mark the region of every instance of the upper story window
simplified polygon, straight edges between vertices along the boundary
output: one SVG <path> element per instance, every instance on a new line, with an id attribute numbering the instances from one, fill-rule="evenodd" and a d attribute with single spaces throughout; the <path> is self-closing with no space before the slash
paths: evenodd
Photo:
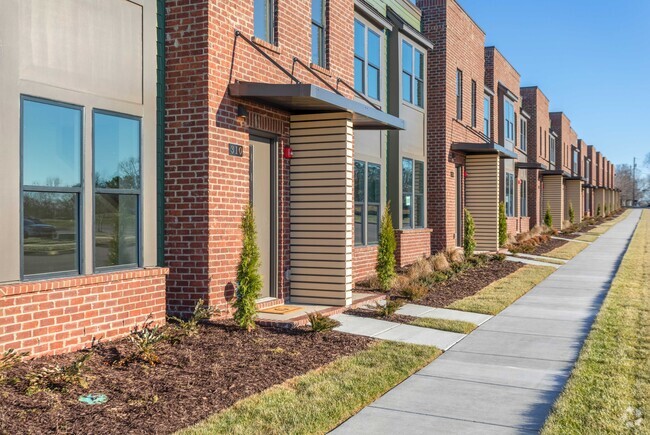
<path id="1" fill-rule="evenodd" d="M 586 157 L 584 157 L 584 169 L 585 167 L 584 173 L 584 177 L 588 180 L 590 180 L 591 176 L 591 160 Z"/>
<path id="2" fill-rule="evenodd" d="M 274 12 L 275 4 L 274 0 L 254 0 L 254 36 L 268 42 L 275 43 L 274 39 L 275 31 L 275 25 Z"/>
<path id="3" fill-rule="evenodd" d="M 578 175 L 579 173 L 579 152 L 577 149 L 573 149 L 572 152 L 572 169 L 573 175 Z"/>
<path id="4" fill-rule="evenodd" d="M 403 100 L 414 104 L 419 107 L 424 107 L 424 54 L 406 41 L 402 41 L 402 96 Z"/>
<path id="5" fill-rule="evenodd" d="M 515 179 L 514 174 L 510 173 L 506 173 L 505 184 L 505 203 L 506 215 L 509 217 L 515 217 Z"/>
<path id="6" fill-rule="evenodd" d="M 520 120 L 520 148 L 523 152 L 527 151 L 527 121 L 522 117 Z"/>
<path id="7" fill-rule="evenodd" d="M 514 145 L 515 139 L 515 112 L 513 103 L 509 99 L 504 97 L 504 132 L 505 142 Z"/>
<path id="8" fill-rule="evenodd" d="M 484 105 L 483 128 L 483 132 L 486 137 L 490 139 L 491 133 L 491 96 L 484 96 Z"/>
<path id="9" fill-rule="evenodd" d="M 475 80 L 471 80 L 471 126 L 475 128 L 476 128 L 477 124 L 477 84 Z"/>
<path id="10" fill-rule="evenodd" d="M 424 210 L 425 206 L 424 201 L 424 191 L 425 175 L 424 162 L 406 158 L 402 158 L 402 228 L 423 228 L 425 216 Z"/>
<path id="11" fill-rule="evenodd" d="M 549 162 L 553 167 L 556 163 L 556 140 L 554 136 L 550 135 L 549 144 Z"/>
<path id="12" fill-rule="evenodd" d="M 381 38 L 378 33 L 370 29 L 364 24 L 358 20 L 355 20 L 354 43 L 355 59 L 354 82 L 354 86 L 357 91 L 366 95 L 376 100 L 380 100 L 381 73 Z"/>
<path id="13" fill-rule="evenodd" d="M 456 75 L 456 117 L 459 121 L 463 119 L 463 72 L 458 69 Z"/>
<path id="14" fill-rule="evenodd" d="M 312 0 L 311 22 L 312 36 L 312 63 L 322 67 L 326 67 L 326 35 L 325 0 Z"/>

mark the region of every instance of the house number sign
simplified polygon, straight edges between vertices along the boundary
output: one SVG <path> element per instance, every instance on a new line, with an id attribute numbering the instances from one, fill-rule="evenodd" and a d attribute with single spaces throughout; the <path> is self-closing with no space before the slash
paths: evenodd
<path id="1" fill-rule="evenodd" d="M 239 157 L 243 157 L 244 151 L 243 146 L 234 144 L 229 144 L 229 155 Z"/>

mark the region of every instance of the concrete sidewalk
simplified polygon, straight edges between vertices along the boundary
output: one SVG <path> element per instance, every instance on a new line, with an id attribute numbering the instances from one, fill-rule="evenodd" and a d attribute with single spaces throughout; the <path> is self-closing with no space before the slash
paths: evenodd
<path id="1" fill-rule="evenodd" d="M 476 434 L 536 433 L 541 429 L 555 400 L 566 383 L 586 337 L 606 295 L 640 217 L 640 210 L 633 210 L 631 214 L 507 309 L 485 323 L 446 353 L 350 419 L 333 432 L 338 434 L 449 433 Z"/>

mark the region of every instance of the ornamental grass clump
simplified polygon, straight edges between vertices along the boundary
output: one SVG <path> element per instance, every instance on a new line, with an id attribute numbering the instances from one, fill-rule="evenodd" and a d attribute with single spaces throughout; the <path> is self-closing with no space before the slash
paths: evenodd
<path id="1" fill-rule="evenodd" d="M 308 317 L 311 329 L 314 332 L 323 332 L 330 331 L 339 326 L 340 326 L 340 322 L 337 321 L 320 313 L 316 312 L 308 313 Z"/>
<path id="2" fill-rule="evenodd" d="M 411 301 L 418 301 L 425 297 L 428 292 L 428 288 L 421 284 L 412 283 L 412 284 L 403 288 L 400 292 L 400 296 L 401 296 Z"/>
<path id="3" fill-rule="evenodd" d="M 390 210 L 390 204 L 387 202 L 381 220 L 381 228 L 379 238 L 379 243 L 377 255 L 377 260 L 376 271 L 380 286 L 383 291 L 389 291 L 396 275 L 395 269 L 396 265 L 395 253 L 396 247 L 396 240 Z"/>
<path id="4" fill-rule="evenodd" d="M 431 264 L 424 258 L 420 258 L 409 268 L 407 273 L 408 277 L 412 280 L 417 280 L 426 276 L 427 276 L 433 272 L 433 268 Z"/>
<path id="5" fill-rule="evenodd" d="M 463 242 L 464 254 L 467 259 L 473 256 L 476 247 L 475 236 L 475 225 L 474 220 L 470 212 L 466 209 L 464 209 L 464 238 Z"/>
<path id="6" fill-rule="evenodd" d="M 263 286 L 262 277 L 259 271 L 260 265 L 260 252 L 257 242 L 257 234 L 252 205 L 248 204 L 244 212 L 241 225 L 243 241 L 243 245 L 237 270 L 237 279 L 236 300 L 233 306 L 236 310 L 234 314 L 234 320 L 240 327 L 250 332 L 255 328 L 255 319 L 257 315 L 256 301 L 259 297 Z"/>
<path id="7" fill-rule="evenodd" d="M 440 252 L 430 258 L 430 262 L 435 272 L 443 272 L 448 270 L 450 266 L 447 257 L 444 253 Z"/>
<path id="8" fill-rule="evenodd" d="M 377 303 L 375 309 L 378 316 L 384 318 L 390 318 L 404 305 L 404 301 L 397 299 L 392 300 L 386 300 L 384 305 Z"/>
<path id="9" fill-rule="evenodd" d="M 503 247 L 507 242 L 508 235 L 507 232 L 507 220 L 505 208 L 505 203 L 500 201 L 499 205 L 498 224 L 499 247 Z"/>

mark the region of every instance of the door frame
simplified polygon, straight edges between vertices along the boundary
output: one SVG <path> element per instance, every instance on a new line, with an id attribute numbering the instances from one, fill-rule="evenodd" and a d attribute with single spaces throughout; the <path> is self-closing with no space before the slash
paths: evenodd
<path id="1" fill-rule="evenodd" d="M 278 242 L 279 238 L 278 233 L 279 226 L 278 217 L 279 215 L 278 210 L 279 206 L 278 199 L 278 139 L 277 135 L 267 132 L 251 129 L 250 128 L 248 141 L 249 153 L 249 203 L 252 203 L 254 168 L 253 159 L 254 147 L 251 146 L 251 138 L 257 138 L 270 141 L 270 148 L 271 170 L 270 191 L 271 195 L 270 199 L 271 205 L 271 263 L 270 267 L 271 275 L 269 280 L 271 287 L 269 290 L 269 297 L 276 298 L 278 294 L 279 246 Z"/>
<path id="2" fill-rule="evenodd" d="M 463 246 L 464 230 L 464 191 L 464 165 L 456 165 L 456 242 L 457 246 Z"/>

